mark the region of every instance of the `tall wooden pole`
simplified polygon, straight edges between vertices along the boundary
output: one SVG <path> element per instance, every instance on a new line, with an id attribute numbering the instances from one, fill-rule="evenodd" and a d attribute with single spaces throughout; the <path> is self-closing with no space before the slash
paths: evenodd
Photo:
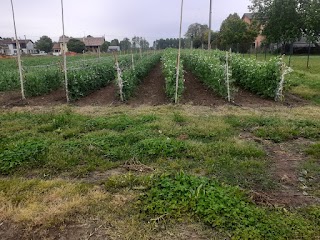
<path id="1" fill-rule="evenodd" d="M 210 4 L 209 17 L 209 26 L 208 41 L 208 50 L 211 50 L 211 33 L 212 25 L 211 27 L 212 21 L 212 0 L 210 0 Z"/>
<path id="2" fill-rule="evenodd" d="M 13 1 L 11 0 L 12 13 L 14 26 L 15 35 L 16 41 L 17 53 L 18 61 L 19 73 L 20 77 L 21 91 L 22 99 L 24 100 L 26 99 L 24 89 L 24 81 L 22 72 L 22 68 L 20 52 L 20 45 L 17 37 L 17 33 L 15 19 L 14 9 L 13 5 Z"/>
<path id="3" fill-rule="evenodd" d="M 64 19 L 64 15 L 63 0 L 61 0 L 62 19 L 63 37 L 63 45 L 62 52 L 63 54 L 64 70 L 65 84 L 66 98 L 68 104 L 70 100 L 69 97 L 68 83 L 67 70 L 66 52 L 66 41 L 65 36 Z"/>
<path id="4" fill-rule="evenodd" d="M 181 49 L 181 41 L 182 29 L 182 25 L 183 9 L 183 0 L 181 0 L 181 7 L 180 24 L 179 41 L 179 47 L 178 51 L 177 66 L 176 79 L 176 83 L 175 100 L 176 105 L 178 102 L 178 95 L 179 81 L 180 65 Z"/>

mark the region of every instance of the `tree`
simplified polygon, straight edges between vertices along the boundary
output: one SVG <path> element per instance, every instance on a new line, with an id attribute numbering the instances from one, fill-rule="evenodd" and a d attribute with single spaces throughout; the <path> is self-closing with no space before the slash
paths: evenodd
<path id="1" fill-rule="evenodd" d="M 81 41 L 77 39 L 73 38 L 71 38 L 67 44 L 68 50 L 74 52 L 78 53 L 82 53 L 85 49 L 85 44 Z"/>
<path id="2" fill-rule="evenodd" d="M 36 45 L 36 49 L 38 49 L 38 50 L 47 52 L 47 53 L 52 51 L 53 44 L 52 39 L 47 36 L 43 36 L 35 43 Z"/>
<path id="3" fill-rule="evenodd" d="M 253 13 L 254 18 L 259 22 L 263 29 L 262 34 L 266 36 L 268 43 L 282 43 L 283 47 L 288 43 L 292 43 L 301 37 L 303 30 L 304 22 L 301 14 L 299 14 L 299 10 L 300 2 L 306 0 L 251 0 L 252 4 L 249 8 Z"/>
<path id="4" fill-rule="evenodd" d="M 103 52 L 107 52 L 110 45 L 110 42 L 106 41 L 101 45 L 101 51 Z"/>
<path id="5" fill-rule="evenodd" d="M 235 14 L 230 14 L 222 23 L 220 29 L 220 39 L 222 47 L 226 49 L 230 47 L 234 50 L 239 50 L 243 51 L 247 50 L 258 34 L 257 28 L 256 28 L 254 24 L 250 25 L 241 20 L 238 14 L 234 13 Z"/>
<path id="6" fill-rule="evenodd" d="M 193 38 L 193 42 L 194 48 L 198 48 L 202 47 L 206 40 L 205 37 L 205 33 L 209 30 L 208 25 L 204 25 L 197 23 L 193 23 L 188 27 L 188 31 L 186 32 L 185 36 L 190 39 Z"/>
<path id="7" fill-rule="evenodd" d="M 132 48 L 135 49 L 139 48 L 144 49 L 148 49 L 150 44 L 149 43 L 145 38 L 137 36 L 134 36 L 132 39 Z"/>
<path id="8" fill-rule="evenodd" d="M 303 21 L 304 25 L 304 33 L 307 37 L 310 42 L 317 43 L 318 40 L 319 42 L 320 36 L 320 26 L 319 22 L 320 16 L 320 1 L 318 0 L 300 0 L 300 5 L 299 3 L 300 8 L 299 11 L 302 16 Z"/>
<path id="9" fill-rule="evenodd" d="M 131 46 L 131 43 L 129 38 L 125 38 L 121 41 L 120 42 L 120 46 L 121 50 L 126 51 L 130 50 Z"/>
<path id="10" fill-rule="evenodd" d="M 118 39 L 114 39 L 112 40 L 110 45 L 113 46 L 119 46 L 119 40 Z"/>

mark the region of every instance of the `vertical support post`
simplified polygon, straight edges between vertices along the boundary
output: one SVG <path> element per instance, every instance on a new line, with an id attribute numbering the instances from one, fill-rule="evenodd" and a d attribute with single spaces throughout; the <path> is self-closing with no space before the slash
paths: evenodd
<path id="1" fill-rule="evenodd" d="M 17 54 L 18 60 L 19 74 L 20 78 L 21 92 L 22 100 L 24 100 L 26 99 L 25 95 L 24 86 L 24 82 L 22 70 L 22 66 L 20 52 L 20 45 L 17 37 L 17 33 L 15 19 L 14 9 L 13 5 L 13 1 L 11 0 L 12 13 L 14 26 L 15 36 L 16 40 Z"/>
<path id="2" fill-rule="evenodd" d="M 132 69 L 135 70 L 134 60 L 134 56 L 132 52 L 132 50 L 131 50 L 132 64 Z"/>
<path id="3" fill-rule="evenodd" d="M 227 50 L 226 55 L 226 63 L 225 67 L 226 77 L 227 90 L 227 94 L 228 102 L 231 102 L 230 88 L 229 75 L 229 53 Z M 230 51 L 231 53 L 231 48 Z"/>
<path id="4" fill-rule="evenodd" d="M 208 41 L 208 50 L 211 50 L 211 30 L 212 26 L 211 28 L 212 20 L 212 0 L 210 0 L 210 4 L 209 17 L 209 26 Z"/>
<path id="5" fill-rule="evenodd" d="M 141 45 L 139 49 L 140 55 L 141 60 L 142 58 L 142 50 Z"/>
<path id="6" fill-rule="evenodd" d="M 64 15 L 63 0 L 61 0 L 62 19 L 63 37 L 63 48 L 62 48 L 64 68 L 63 67 L 64 72 L 65 84 L 66 98 L 68 104 L 70 100 L 69 97 L 68 83 L 67 70 L 66 52 L 66 41 L 65 36 L 64 19 Z"/>
<path id="7" fill-rule="evenodd" d="M 308 52 L 307 64 L 307 68 L 309 68 L 310 55 L 311 49 L 311 44 L 309 41 Z"/>
<path id="8" fill-rule="evenodd" d="M 293 44 L 291 41 L 290 45 L 290 49 L 289 62 L 289 68 L 291 65 L 291 60 L 293 52 Z"/>
<path id="9" fill-rule="evenodd" d="M 181 49 L 181 41 L 182 27 L 183 11 L 183 0 L 181 0 L 181 8 L 180 23 L 179 40 L 179 45 L 177 61 L 176 74 L 176 81 L 175 98 L 175 102 L 177 105 L 178 101 L 178 95 L 179 81 L 180 65 Z"/>
<path id="10" fill-rule="evenodd" d="M 113 52 L 115 60 L 116 67 L 117 71 L 117 79 L 119 90 L 120 98 L 122 102 L 124 101 L 123 92 L 123 85 L 122 74 L 119 64 L 117 56 L 117 53 L 115 52 Z"/>

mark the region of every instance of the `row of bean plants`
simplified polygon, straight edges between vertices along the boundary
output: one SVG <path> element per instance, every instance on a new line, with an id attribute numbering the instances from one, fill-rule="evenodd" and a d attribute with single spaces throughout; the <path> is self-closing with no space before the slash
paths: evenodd
<path id="1" fill-rule="evenodd" d="M 208 54 L 204 52 L 195 51 L 189 52 L 191 51 L 185 51 L 182 56 L 184 60 L 185 67 L 201 80 L 202 82 L 221 96 L 223 97 L 227 97 L 227 89 L 225 65 L 225 59 L 223 55 L 222 55 L 220 51 L 213 51 Z"/>
<path id="2" fill-rule="evenodd" d="M 71 100 L 76 100 L 89 94 L 107 85 L 112 82 L 115 78 L 115 71 L 114 62 L 111 58 L 104 61 L 97 62 L 92 64 L 88 64 L 87 66 L 83 67 L 76 68 L 72 68 L 68 70 L 68 84 L 69 96 Z"/>
<path id="3" fill-rule="evenodd" d="M 237 54 L 232 54 L 231 63 L 232 77 L 235 81 L 237 85 L 242 87 L 252 92 L 265 97 L 275 98 L 277 93 L 277 89 L 279 88 L 279 84 L 281 79 L 281 60 L 278 58 L 273 58 L 268 61 L 264 62 L 260 62 L 253 59 L 247 59 Z"/>
<path id="4" fill-rule="evenodd" d="M 164 53 L 161 59 L 162 65 L 162 71 L 164 75 L 166 84 L 166 93 L 169 98 L 173 101 L 175 101 L 176 86 L 177 68 L 177 51 L 171 49 L 167 49 Z M 184 63 L 182 59 L 181 59 L 179 72 L 178 89 L 178 99 L 180 99 L 184 90 Z"/>
<path id="5" fill-rule="evenodd" d="M 122 78 L 123 84 L 122 91 L 124 100 L 128 100 L 133 94 L 137 87 L 141 82 L 143 78 L 147 76 L 151 70 L 153 68 L 159 63 L 161 56 L 160 54 L 153 54 L 155 55 L 151 55 L 145 56 L 140 60 L 135 63 L 135 65 L 134 69 L 132 68 L 127 68 L 127 70 L 123 71 L 122 74 Z"/>
<path id="6" fill-rule="evenodd" d="M 25 57 L 22 61 L 26 95 L 29 96 L 35 96 L 47 93 L 60 87 L 63 83 L 62 68 L 62 59 L 59 57 L 46 56 L 48 57 Z M 17 62 L 16 59 L 0 59 L 0 91 L 8 91 L 20 89 L 20 81 Z M 89 55 L 67 56 L 68 69 L 81 68 L 86 68 L 98 63 L 113 60 L 112 55 L 108 54 L 99 59 L 95 55 Z M 130 65 L 131 67 L 131 55 L 124 56 L 120 56 L 119 61 L 122 68 L 126 68 Z M 137 60 L 140 59 L 139 54 L 135 54 L 133 59 Z"/>
<path id="7" fill-rule="evenodd" d="M 59 89 L 62 85 L 63 81 L 63 74 L 61 69 L 57 65 L 56 67 L 38 68 L 31 71 L 26 71 L 25 74 L 25 90 L 26 96 L 38 96 L 49 93 L 52 91 Z"/>

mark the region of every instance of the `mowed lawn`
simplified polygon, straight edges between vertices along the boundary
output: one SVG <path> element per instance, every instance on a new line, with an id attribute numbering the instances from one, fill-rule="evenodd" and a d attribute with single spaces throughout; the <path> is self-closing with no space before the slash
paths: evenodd
<path id="1" fill-rule="evenodd" d="M 318 201 L 320 197 L 320 108 L 316 106 L 289 108 L 283 107 L 254 109 L 229 106 L 214 108 L 195 106 L 170 106 L 130 108 L 125 106 L 110 108 L 94 107 L 16 108 L 0 112 L 0 234 L 5 239 L 58 239 L 63 237 L 67 239 L 318 239 L 320 232 L 320 206 Z M 282 192 L 286 180 L 292 185 L 290 189 L 309 201 L 294 203 L 294 197 L 286 203 L 275 197 Z M 299 159 L 293 166 L 280 164 L 279 156 L 292 157 L 294 152 Z"/>

